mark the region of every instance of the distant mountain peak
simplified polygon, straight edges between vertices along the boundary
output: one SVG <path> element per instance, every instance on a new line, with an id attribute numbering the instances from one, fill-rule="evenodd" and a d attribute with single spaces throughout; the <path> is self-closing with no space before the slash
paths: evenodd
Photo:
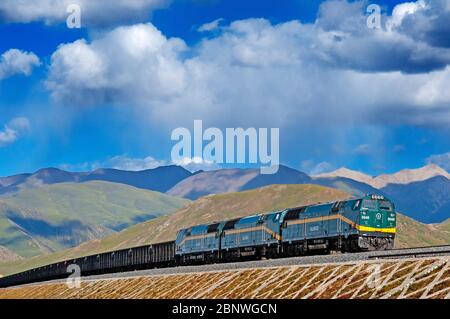
<path id="1" fill-rule="evenodd" d="M 407 184 L 415 182 L 422 181 L 438 176 L 443 176 L 450 180 L 450 174 L 445 170 L 439 166 L 435 164 L 429 164 L 422 167 L 414 169 L 404 169 L 396 173 L 392 174 L 384 174 L 377 176 L 374 180 L 374 187 L 378 188 L 382 188 L 390 184 Z"/>
<path id="2" fill-rule="evenodd" d="M 450 174 L 444 169 L 436 164 L 432 163 L 429 164 L 421 168 L 417 169 L 418 170 L 433 172 L 438 173 L 443 176 L 447 176 L 446 177 L 450 176 Z"/>
<path id="3" fill-rule="evenodd" d="M 319 174 L 314 176 L 314 177 L 333 176 L 339 174 L 355 174 L 362 175 L 367 177 L 372 178 L 372 177 L 366 174 L 356 170 L 349 169 L 345 167 L 340 167 L 340 168 L 331 172 Z"/>
<path id="4" fill-rule="evenodd" d="M 443 176 L 450 180 L 450 175 L 446 170 L 435 164 L 429 164 L 422 167 L 414 169 L 404 169 L 392 174 L 384 174 L 374 177 L 373 177 L 361 172 L 342 167 L 332 172 L 316 175 L 315 178 L 347 178 L 370 185 L 375 188 L 380 189 L 390 184 L 407 184 L 419 181 L 423 181 L 438 176 Z"/>
<path id="5" fill-rule="evenodd" d="M 340 168 L 334 171 L 327 173 L 323 173 L 315 176 L 313 177 L 320 178 L 331 178 L 340 177 L 352 179 L 359 182 L 365 183 L 370 185 L 373 181 L 373 177 L 359 171 L 353 170 L 343 167 Z"/>
<path id="6" fill-rule="evenodd" d="M 171 169 L 186 170 L 185 168 L 179 165 L 171 164 L 172 165 L 159 166 L 153 169 L 157 170 L 161 170 L 165 169 L 163 170 Z"/>
<path id="7" fill-rule="evenodd" d="M 42 168 L 36 171 L 34 174 L 43 174 L 58 173 L 62 172 L 67 173 L 67 172 L 58 168 L 52 167 L 48 167 L 46 168 Z"/>
<path id="8" fill-rule="evenodd" d="M 167 192 L 170 195 L 194 199 L 210 194 L 217 194 L 233 192 L 257 188 L 268 185 L 279 184 L 303 184 L 310 181 L 310 177 L 306 174 L 284 165 L 280 165 L 276 174 L 262 174 L 258 168 L 242 168 L 222 169 L 197 173 L 183 180 L 177 184 Z"/>

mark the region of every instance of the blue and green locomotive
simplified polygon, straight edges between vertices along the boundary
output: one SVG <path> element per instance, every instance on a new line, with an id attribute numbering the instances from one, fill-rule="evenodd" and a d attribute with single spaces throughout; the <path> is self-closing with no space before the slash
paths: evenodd
<path id="1" fill-rule="evenodd" d="M 200 225 L 180 230 L 175 241 L 175 256 L 177 263 L 182 264 L 228 261 L 235 261 L 248 258 L 270 258 L 288 256 L 295 256 L 314 252 L 321 253 L 327 253 L 331 251 L 353 252 L 355 251 L 392 249 L 396 230 L 396 214 L 394 204 L 384 196 L 376 195 L 367 196 L 343 201 L 292 208 L 266 214 L 262 214 L 204 225 Z"/>

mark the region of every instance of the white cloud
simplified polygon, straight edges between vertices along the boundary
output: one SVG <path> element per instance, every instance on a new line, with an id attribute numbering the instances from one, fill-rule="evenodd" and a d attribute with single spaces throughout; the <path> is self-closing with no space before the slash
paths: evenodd
<path id="1" fill-rule="evenodd" d="M 125 155 L 121 155 L 119 156 L 115 156 L 103 163 L 102 167 L 109 167 L 122 170 L 134 171 L 138 171 L 157 168 L 157 167 L 162 166 L 168 165 L 167 162 L 157 160 L 150 156 L 143 158 L 131 158 Z"/>
<path id="2" fill-rule="evenodd" d="M 334 170 L 335 170 L 335 166 L 328 162 L 322 161 L 324 162 L 316 163 L 311 160 L 305 160 L 301 162 L 300 167 L 302 171 L 307 173 L 312 176 L 330 172 Z"/>
<path id="3" fill-rule="evenodd" d="M 40 65 L 40 60 L 35 54 L 31 52 L 27 52 L 16 49 L 11 49 L 1 54 L 0 65 L 0 80 L 19 74 L 27 76 L 31 74 L 33 68 Z"/>
<path id="4" fill-rule="evenodd" d="M 66 13 L 69 5 L 74 4 L 79 5 L 81 9 L 81 24 L 84 25 L 104 26 L 121 24 L 125 23 L 146 21 L 153 10 L 166 6 L 169 0 L 120 0 L 116 1 L 102 0 L 91 1 L 89 0 L 24 0 L 20 1 L 12 0 L 2 0 L 0 3 L 0 21 L 27 23 L 37 21 L 43 21 L 48 24 L 52 23 L 65 22 L 70 13 Z"/>
<path id="5" fill-rule="evenodd" d="M 87 162 L 75 164 L 63 164 L 59 166 L 61 169 L 69 171 L 90 171 L 102 168 L 110 168 L 122 170 L 133 171 L 139 171 L 156 168 L 160 166 L 165 166 L 171 164 L 167 161 L 158 160 L 150 156 L 143 158 L 134 158 L 124 154 L 111 157 L 101 161 Z"/>
<path id="6" fill-rule="evenodd" d="M 61 169 L 69 171 L 90 171 L 102 168 L 111 168 L 129 171 L 139 171 L 156 168 L 161 166 L 176 165 L 181 166 L 190 171 L 195 172 L 199 170 L 212 170 L 219 169 L 220 166 L 208 161 L 196 157 L 192 158 L 185 158 L 181 161 L 177 162 L 173 162 L 169 160 L 158 160 L 151 156 L 148 156 L 143 158 L 133 157 L 124 154 L 111 157 L 101 161 L 87 162 L 76 164 L 63 164 L 59 166 Z"/>
<path id="7" fill-rule="evenodd" d="M 126 101 L 132 101 L 139 97 L 151 98 L 153 100 L 162 100 L 182 93 L 186 85 L 185 69 L 179 59 L 179 55 L 185 48 L 184 42 L 178 39 L 168 39 L 158 30 L 150 24 L 140 24 L 128 27 L 120 27 L 108 33 L 103 37 L 95 40 L 89 44 L 84 40 L 79 40 L 69 44 L 63 45 L 52 55 L 50 74 L 47 84 L 53 95 L 57 100 L 70 98 L 73 102 L 83 104 L 96 104 Z"/>
<path id="8" fill-rule="evenodd" d="M 450 37 L 448 36 L 450 32 L 450 25 L 448 22 L 450 18 L 450 2 L 447 0 L 418 0 L 420 1 L 401 4 L 395 8 L 393 17 L 388 26 L 394 24 L 395 31 L 406 35 L 416 40 L 421 41 L 436 47 L 446 48 L 450 48 Z"/>
<path id="9" fill-rule="evenodd" d="M 434 155 L 433 155 L 427 158 L 426 161 L 429 164 L 435 164 L 445 169 L 450 172 L 450 152 L 447 153 Z"/>
<path id="10" fill-rule="evenodd" d="M 353 151 L 354 153 L 360 155 L 367 155 L 371 153 L 372 149 L 371 145 L 367 144 L 359 144 Z"/>
<path id="11" fill-rule="evenodd" d="M 191 158 L 186 157 L 179 161 L 175 161 L 173 164 L 181 166 L 188 170 L 192 172 L 195 172 L 201 170 L 207 171 L 219 169 L 222 167 L 211 161 L 205 160 L 199 157 L 195 157 Z"/>
<path id="12" fill-rule="evenodd" d="M 29 129 L 30 124 L 28 119 L 23 117 L 18 117 L 11 120 L 5 125 L 3 130 L 0 130 L 0 147 L 6 146 L 6 145 L 14 143 L 17 139 Z"/>
<path id="13" fill-rule="evenodd" d="M 217 19 L 208 23 L 206 23 L 200 26 L 197 30 L 199 32 L 210 32 L 216 30 L 220 27 L 220 23 L 224 21 L 224 19 L 222 18 L 218 18 L 220 19 Z"/>
<path id="14" fill-rule="evenodd" d="M 320 123 L 326 129 L 343 126 L 374 124 L 450 125 L 450 93 L 447 89 L 450 84 L 450 49 L 432 46 L 395 30 L 372 30 L 367 28 L 363 8 L 360 2 L 330 1 L 323 5 L 318 20 L 313 24 L 303 24 L 297 20 L 274 25 L 263 19 L 238 20 L 223 28 L 221 34 L 205 40 L 191 49 L 180 39 L 166 37 L 151 24 L 141 24 L 129 27 L 120 27 L 89 42 L 82 40 L 63 45 L 53 54 L 48 85 L 54 98 L 65 104 L 113 104 L 134 106 L 142 121 L 169 126 L 191 125 L 194 119 L 200 119 L 218 126 L 295 127 L 298 134 L 298 123 Z"/>
<path id="15" fill-rule="evenodd" d="M 407 2 L 396 5 L 393 10 L 391 18 L 387 21 L 387 29 L 391 30 L 402 25 L 404 18 L 417 12 L 420 10 L 424 10 L 427 6 L 426 2 L 424 0 L 420 0 L 416 2 Z"/>

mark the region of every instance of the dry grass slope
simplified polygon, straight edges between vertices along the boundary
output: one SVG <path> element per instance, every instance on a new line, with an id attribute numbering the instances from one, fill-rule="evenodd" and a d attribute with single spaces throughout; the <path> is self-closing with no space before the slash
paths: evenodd
<path id="1" fill-rule="evenodd" d="M 424 224 L 414 220 L 404 215 L 399 214 L 397 221 L 397 235 L 395 245 L 399 248 L 416 247 L 440 245 L 450 245 L 450 223 L 446 222 L 439 224 Z"/>

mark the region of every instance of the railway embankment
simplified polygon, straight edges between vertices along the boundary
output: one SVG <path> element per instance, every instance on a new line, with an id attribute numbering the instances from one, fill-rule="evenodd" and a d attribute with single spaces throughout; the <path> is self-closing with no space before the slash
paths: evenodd
<path id="1" fill-rule="evenodd" d="M 347 299 L 360 298 L 364 299 L 375 298 L 432 298 L 437 299 L 450 298 L 450 256 L 434 256 L 410 258 L 367 260 L 311 264 L 303 264 L 268 267 L 252 267 L 204 271 L 192 271 L 183 272 L 183 268 L 171 273 L 127 274 L 120 276 L 82 278 L 79 288 L 70 287 L 63 281 L 35 284 L 0 290 L 0 298 L 58 298 L 62 299 L 109 298 L 182 298 L 226 298 L 230 299 L 241 298 L 253 298 L 257 299 L 274 298 L 291 299 L 300 298 L 330 298 Z"/>

